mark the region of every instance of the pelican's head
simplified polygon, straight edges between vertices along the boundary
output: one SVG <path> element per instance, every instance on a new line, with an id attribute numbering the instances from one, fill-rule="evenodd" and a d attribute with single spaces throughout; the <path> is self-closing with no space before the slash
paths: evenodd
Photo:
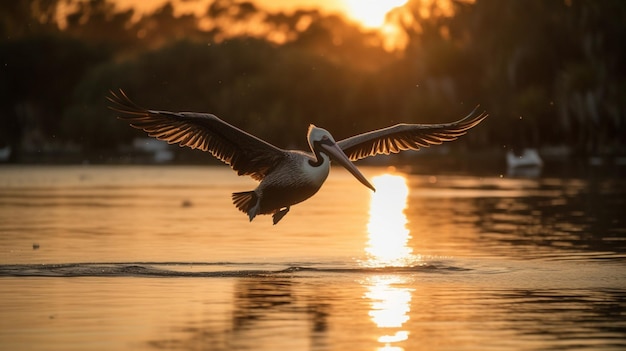
<path id="1" fill-rule="evenodd" d="M 321 165 L 322 159 L 321 154 L 325 154 L 331 159 L 337 162 L 347 169 L 353 176 L 359 180 L 362 184 L 375 191 L 374 186 L 365 178 L 337 144 L 331 134 L 327 130 L 314 126 L 316 125 L 310 124 L 307 137 L 309 145 L 317 158 L 317 162 Z"/>

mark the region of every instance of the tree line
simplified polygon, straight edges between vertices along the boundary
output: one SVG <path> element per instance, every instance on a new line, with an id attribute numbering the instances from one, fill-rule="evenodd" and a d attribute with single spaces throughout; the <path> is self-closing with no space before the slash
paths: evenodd
<path id="1" fill-rule="evenodd" d="M 62 1 L 30 0 L 0 3 L 0 147 L 12 145 L 14 161 L 19 161 L 21 149 L 74 148 L 85 151 L 114 149 L 141 134 L 116 119 L 105 98 L 109 90 L 121 88 L 139 104 L 158 109 L 212 112 L 233 124 L 283 147 L 305 147 L 304 134 L 309 123 L 327 127 L 338 138 L 396 123 L 436 123 L 459 119 L 479 104 L 492 115 L 482 126 L 466 136 L 458 147 L 491 148 L 531 146 L 565 146 L 576 155 L 613 155 L 625 153 L 626 75 L 626 24 L 626 2 L 615 0 L 516 1 L 512 0 L 450 0 L 454 15 L 439 13 L 435 7 L 425 15 L 423 1 L 413 0 L 388 18 L 400 27 L 407 46 L 395 51 L 385 51 L 380 32 L 364 30 L 339 16 L 303 9 L 292 13 L 269 12 L 247 1 L 216 0 L 209 4 L 203 16 L 176 16 L 171 3 L 137 19 L 133 10 L 119 10 L 111 0 L 70 1 L 65 14 L 60 11 Z"/>

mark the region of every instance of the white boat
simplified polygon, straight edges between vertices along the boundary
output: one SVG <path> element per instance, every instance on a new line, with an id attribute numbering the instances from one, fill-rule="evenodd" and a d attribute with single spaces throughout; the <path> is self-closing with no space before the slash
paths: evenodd
<path id="1" fill-rule="evenodd" d="M 521 153 L 517 153 L 512 150 L 508 151 L 506 156 L 507 166 L 507 173 L 511 176 L 518 176 L 535 178 L 539 176 L 543 166 L 543 162 L 536 149 L 528 148 L 524 148 Z"/>
<path id="2" fill-rule="evenodd" d="M 507 165 L 509 168 L 530 167 L 543 167 L 543 162 L 536 149 L 526 148 L 522 150 L 521 154 L 516 154 L 513 150 L 509 150 L 506 155 L 507 159 Z"/>
<path id="3" fill-rule="evenodd" d="M 11 146 L 7 145 L 7 146 L 0 148 L 0 162 L 7 162 L 11 154 Z"/>

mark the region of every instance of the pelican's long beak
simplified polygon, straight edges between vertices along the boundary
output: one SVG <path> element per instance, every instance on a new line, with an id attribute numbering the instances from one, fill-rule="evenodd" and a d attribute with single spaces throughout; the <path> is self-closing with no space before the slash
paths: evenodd
<path id="1" fill-rule="evenodd" d="M 341 164 L 345 168 L 357 179 L 364 185 L 371 189 L 371 190 L 376 191 L 374 187 L 356 167 L 345 154 L 337 144 L 333 143 L 334 144 L 321 144 L 321 146 L 333 159 Z"/>

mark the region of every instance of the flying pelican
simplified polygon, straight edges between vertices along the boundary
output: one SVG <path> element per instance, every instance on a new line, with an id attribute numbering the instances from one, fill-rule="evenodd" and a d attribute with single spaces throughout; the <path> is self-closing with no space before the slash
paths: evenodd
<path id="1" fill-rule="evenodd" d="M 132 127 L 145 131 L 150 136 L 170 143 L 210 152 L 213 156 L 229 165 L 240 175 L 247 175 L 260 182 L 256 190 L 232 193 L 233 203 L 239 210 L 247 214 L 251 222 L 259 214 L 271 214 L 275 225 L 289 212 L 291 206 L 310 198 L 319 190 L 329 174 L 331 159 L 342 165 L 364 185 L 374 191 L 376 190 L 351 161 L 381 154 L 397 153 L 406 150 L 414 150 L 455 140 L 487 117 L 485 111 L 475 116 L 478 106 L 466 117 L 456 122 L 443 124 L 400 124 L 353 136 L 337 142 L 328 131 L 310 124 L 307 137 L 311 153 L 295 150 L 284 150 L 231 125 L 212 114 L 205 113 L 160 111 L 146 109 L 136 104 L 120 89 L 118 93 L 111 91 L 107 99 L 114 104 L 111 109 L 124 115 L 117 118 L 128 121 Z"/>

